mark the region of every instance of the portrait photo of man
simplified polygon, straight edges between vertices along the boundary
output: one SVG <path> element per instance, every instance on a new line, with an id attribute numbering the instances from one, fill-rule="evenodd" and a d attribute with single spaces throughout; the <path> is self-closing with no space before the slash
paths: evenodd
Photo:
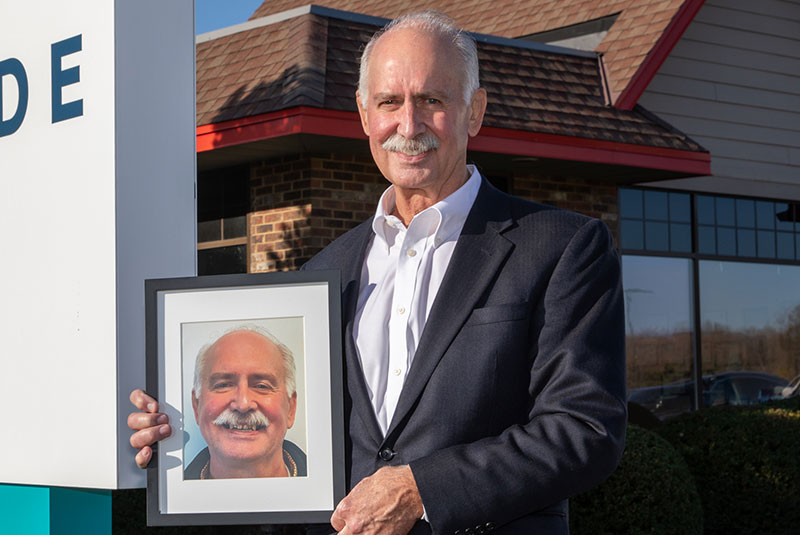
<path id="1" fill-rule="evenodd" d="M 297 443 L 287 438 L 287 434 L 298 422 L 297 356 L 290 347 L 266 328 L 256 323 L 240 323 L 220 329 L 220 322 L 183 324 L 184 374 L 184 401 L 185 440 L 184 453 L 184 479 L 191 480 L 246 478 L 303 477 L 307 475 L 304 428 L 295 432 Z M 302 318 L 279 318 L 265 322 L 282 322 L 285 330 L 302 332 Z M 302 338 L 292 334 L 293 345 L 302 347 Z M 196 350 L 201 340 L 211 340 Z"/>

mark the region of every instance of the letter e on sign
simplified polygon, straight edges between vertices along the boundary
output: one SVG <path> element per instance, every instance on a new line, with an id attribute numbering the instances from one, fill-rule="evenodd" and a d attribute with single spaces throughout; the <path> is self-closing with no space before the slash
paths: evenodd
<path id="1" fill-rule="evenodd" d="M 83 115 L 83 100 L 81 99 L 66 103 L 62 103 L 62 87 L 80 82 L 80 74 L 79 65 L 62 70 L 62 57 L 82 51 L 82 33 L 51 45 L 51 94 L 52 124 Z"/>

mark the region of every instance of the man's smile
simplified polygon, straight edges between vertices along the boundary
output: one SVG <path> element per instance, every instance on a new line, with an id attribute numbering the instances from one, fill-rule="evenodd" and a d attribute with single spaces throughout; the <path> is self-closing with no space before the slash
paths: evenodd
<path id="1" fill-rule="evenodd" d="M 253 410 L 246 412 L 241 412 L 227 408 L 213 421 L 213 424 L 227 430 L 239 432 L 257 432 L 265 429 L 270 425 L 270 421 L 261 411 Z"/>

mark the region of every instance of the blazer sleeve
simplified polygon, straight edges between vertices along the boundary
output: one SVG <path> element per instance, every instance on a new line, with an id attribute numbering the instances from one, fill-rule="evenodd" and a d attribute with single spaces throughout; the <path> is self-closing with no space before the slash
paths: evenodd
<path id="1" fill-rule="evenodd" d="M 519 355 L 531 361 L 529 386 L 530 408 L 527 422 L 509 427 L 497 436 L 487 437 L 472 443 L 451 446 L 410 462 L 432 529 L 437 533 L 454 533 L 475 526 L 498 526 L 551 506 L 604 480 L 616 467 L 623 449 L 626 420 L 625 385 L 624 317 L 619 258 L 605 225 L 597 220 L 589 220 L 575 231 L 557 261 L 536 312 L 545 318 L 528 355 Z"/>

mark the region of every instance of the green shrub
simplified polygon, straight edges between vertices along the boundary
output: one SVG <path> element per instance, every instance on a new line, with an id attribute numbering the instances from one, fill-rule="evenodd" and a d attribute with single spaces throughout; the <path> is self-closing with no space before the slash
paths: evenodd
<path id="1" fill-rule="evenodd" d="M 704 510 L 706 533 L 710 535 L 766 534 L 775 535 L 800 533 L 800 397 L 756 406 L 711 408 L 692 413 L 666 423 L 658 428 L 658 432 L 677 448 L 686 460 L 694 477 Z"/>
<path id="2" fill-rule="evenodd" d="M 572 535 L 608 535 L 631 534 L 682 535 L 701 534 L 703 530 L 703 514 L 697 492 L 686 464 L 679 454 L 669 443 L 653 432 L 634 425 L 628 425 L 626 448 L 618 468 L 607 481 L 591 491 L 570 499 L 570 526 Z"/>

